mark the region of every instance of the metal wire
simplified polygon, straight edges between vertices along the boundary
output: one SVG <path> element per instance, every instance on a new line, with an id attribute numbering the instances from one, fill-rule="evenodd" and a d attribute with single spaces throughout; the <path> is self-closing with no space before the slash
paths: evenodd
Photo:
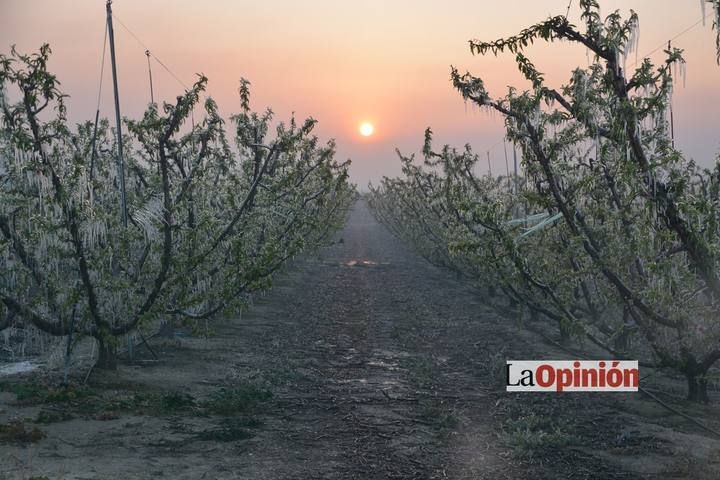
<path id="1" fill-rule="evenodd" d="M 102 90 L 106 52 L 108 35 L 107 21 L 105 24 L 104 39 L 101 64 L 98 93 L 97 100 L 96 111 L 91 148 L 90 177 L 92 181 L 94 170 L 94 165 L 97 154 L 96 151 L 96 144 L 98 128 L 100 107 Z"/>
<path id="2" fill-rule="evenodd" d="M 146 52 L 150 52 L 150 56 L 157 61 L 160 66 L 164 69 L 182 86 L 187 90 L 189 90 L 189 87 L 168 67 L 145 45 L 135 33 L 131 30 L 120 20 L 114 12 L 113 17 L 118 23 L 122 27 L 131 35 L 140 46 L 146 50 Z"/>

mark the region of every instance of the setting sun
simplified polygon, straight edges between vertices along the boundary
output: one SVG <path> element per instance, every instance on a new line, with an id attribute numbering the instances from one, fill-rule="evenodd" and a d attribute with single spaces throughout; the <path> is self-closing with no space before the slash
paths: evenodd
<path id="1" fill-rule="evenodd" d="M 373 123 L 365 122 L 360 125 L 359 130 L 361 135 L 364 136 L 371 136 L 374 132 L 374 127 Z"/>

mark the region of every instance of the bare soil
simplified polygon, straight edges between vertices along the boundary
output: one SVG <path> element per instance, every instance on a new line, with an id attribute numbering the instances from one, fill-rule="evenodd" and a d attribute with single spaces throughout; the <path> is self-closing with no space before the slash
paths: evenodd
<path id="1" fill-rule="evenodd" d="M 125 479 L 529 479 L 720 478 L 720 440 L 639 394 L 509 394 L 504 391 L 504 366 L 507 359 L 568 358 L 568 353 L 520 328 L 512 318 L 498 315 L 478 289 L 412 254 L 373 219 L 363 202 L 358 202 L 336 244 L 290 265 L 267 295 L 256 299 L 249 313 L 211 323 L 208 338 L 188 332 L 173 339 L 154 338 L 151 343 L 161 360 L 146 356 L 122 364 L 116 373 L 94 371 L 87 384 L 34 402 L 7 381 L 0 394 L 0 425 L 24 425 L 25 430 L 0 436 L 0 478 Z M 693 406 L 667 395 L 663 399 L 720 431 L 718 406 Z M 681 390 L 679 380 L 652 374 L 664 391 Z M 27 374 L 10 379 L 21 384 L 38 380 Z M 225 404 L 221 393 L 246 392 Z"/>

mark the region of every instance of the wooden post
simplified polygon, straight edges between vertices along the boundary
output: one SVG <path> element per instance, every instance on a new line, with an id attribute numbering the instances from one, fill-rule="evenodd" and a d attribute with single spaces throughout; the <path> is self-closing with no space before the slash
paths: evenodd
<path id="1" fill-rule="evenodd" d="M 508 159 L 507 148 L 506 143 L 504 138 L 503 140 L 503 144 L 505 161 L 506 165 L 506 175 L 509 180 L 509 164 Z"/>
<path id="2" fill-rule="evenodd" d="M 518 169 L 517 156 L 515 143 L 513 143 L 513 148 L 514 170 L 514 192 L 516 196 L 518 193 Z"/>
<path id="3" fill-rule="evenodd" d="M 154 98 L 153 83 L 151 67 L 150 56 L 151 55 L 149 50 L 146 50 L 145 53 L 147 57 L 148 66 L 149 78 L 150 89 L 151 99 L 151 104 L 154 104 Z"/>
<path id="4" fill-rule="evenodd" d="M 671 140 L 673 149 L 675 147 L 674 142 L 674 118 L 672 104 L 672 99 L 669 103 L 670 118 Z M 668 49 L 670 52 L 671 48 L 671 42 L 669 39 L 668 44 Z M 673 81 L 671 77 L 671 82 Z M 672 84 L 671 87 L 672 89 Z"/>
<path id="5" fill-rule="evenodd" d="M 120 111 L 117 72 L 115 47 L 114 42 L 114 33 L 112 19 L 112 10 L 111 8 L 112 0 L 107 0 L 106 6 L 108 33 L 110 47 L 114 95 L 116 119 L 118 150 L 117 166 L 121 199 L 121 211 L 123 226 L 127 228 L 127 211 L 125 182 L 123 149 L 121 116 Z"/>

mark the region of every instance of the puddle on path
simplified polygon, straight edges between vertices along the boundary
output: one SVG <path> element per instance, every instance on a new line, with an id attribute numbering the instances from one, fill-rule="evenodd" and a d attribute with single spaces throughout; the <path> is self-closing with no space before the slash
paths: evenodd
<path id="1" fill-rule="evenodd" d="M 377 262 L 369 260 L 351 260 L 340 264 L 349 267 L 371 267 L 383 265 L 389 265 L 391 262 Z"/>

